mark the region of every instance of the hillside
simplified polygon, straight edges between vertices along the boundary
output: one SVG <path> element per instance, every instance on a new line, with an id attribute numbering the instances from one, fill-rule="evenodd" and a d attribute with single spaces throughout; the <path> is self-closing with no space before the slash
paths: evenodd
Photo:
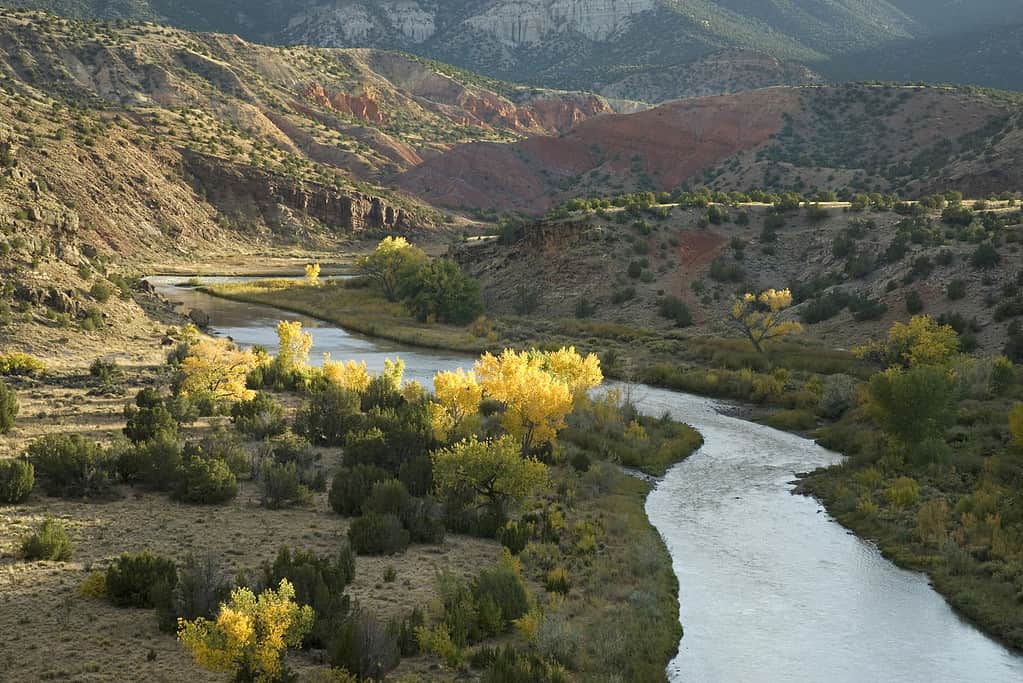
<path id="1" fill-rule="evenodd" d="M 882 334 L 893 322 L 921 312 L 955 321 L 970 346 L 1001 352 L 1023 310 L 1020 279 L 1023 257 L 1018 245 L 1023 236 L 1023 215 L 1017 202 L 993 202 L 963 211 L 851 209 L 848 204 L 832 203 L 813 209 L 778 210 L 765 204 L 706 207 L 632 200 L 602 209 L 570 212 L 563 218 L 538 222 L 521 228 L 516 239 L 467 244 L 456 249 L 457 258 L 481 280 L 488 310 L 497 315 L 525 315 L 547 319 L 591 318 L 614 325 L 671 333 L 679 325 L 663 315 L 663 300 L 673 297 L 683 302 L 692 318 L 691 334 L 734 335 L 728 316 L 735 292 L 791 287 L 797 304 L 788 315 L 805 322 L 805 336 L 833 348 L 847 348 Z"/>
<path id="2" fill-rule="evenodd" d="M 533 0 L 511 3 L 501 0 L 463 0 L 459 2 L 352 0 L 341 1 L 221 0 L 214 2 L 151 0 L 9 0 L 9 4 L 50 10 L 77 17 L 158 21 L 194 30 L 236 33 L 251 40 L 280 44 L 308 44 L 332 47 L 371 47 L 405 50 L 509 80 L 600 91 L 610 88 L 628 99 L 643 99 L 650 90 L 623 78 L 639 71 L 667 81 L 689 65 L 698 76 L 701 59 L 724 50 L 753 50 L 831 73 L 830 60 L 839 60 L 832 71 L 855 80 L 879 79 L 886 70 L 877 59 L 843 59 L 847 55 L 885 53 L 892 44 L 955 40 L 959 34 L 998 35 L 1004 25 L 1023 21 L 1023 7 L 1015 0 L 980 0 L 976 2 L 901 0 L 846 0 L 824 3 L 814 0 L 755 2 L 748 0 L 618 0 Z M 979 53 L 969 60 L 970 68 L 956 70 L 956 81 L 1007 88 L 1017 81 L 1015 64 L 995 54 Z M 911 50 L 898 63 L 906 81 L 932 79 L 927 50 Z M 763 78 L 763 71 L 740 57 L 727 69 L 749 73 L 734 82 Z M 718 78 L 711 73 L 709 81 L 694 88 L 706 94 Z M 783 72 L 778 79 L 762 85 L 788 84 Z"/>
<path id="3" fill-rule="evenodd" d="M 558 138 L 531 138 L 511 144 L 476 143 L 460 146 L 395 177 L 396 185 L 438 205 L 539 213 L 572 197 L 606 196 L 632 191 L 670 191 L 683 184 L 707 184 L 713 189 L 745 191 L 759 186 L 772 189 L 897 192 L 910 197 L 952 187 L 979 196 L 1023 186 L 1020 170 L 1021 117 L 1015 97 L 966 89 L 899 86 L 840 85 L 823 87 L 771 88 L 725 96 L 687 99 L 634 114 L 602 117 L 582 123 Z"/>

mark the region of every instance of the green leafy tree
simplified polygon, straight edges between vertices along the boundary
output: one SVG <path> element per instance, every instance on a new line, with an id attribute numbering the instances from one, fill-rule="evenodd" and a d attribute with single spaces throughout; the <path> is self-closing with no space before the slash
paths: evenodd
<path id="1" fill-rule="evenodd" d="M 359 259 L 357 265 L 360 273 L 377 285 L 388 300 L 398 301 L 398 283 L 403 274 L 426 263 L 427 259 L 425 252 L 409 243 L 405 238 L 388 236 L 381 241 L 373 252 Z"/>
<path id="2" fill-rule="evenodd" d="M 430 320 L 462 324 L 470 322 L 483 312 L 483 307 L 479 284 L 475 279 L 465 274 L 454 261 L 447 259 L 435 259 L 415 269 L 407 269 L 401 278 L 399 286 L 399 295 L 414 316 L 421 321 Z"/>
<path id="3" fill-rule="evenodd" d="M 920 366 L 909 369 L 891 368 L 873 376 L 868 385 L 868 407 L 871 414 L 891 440 L 915 460 L 931 461 L 940 459 L 947 447 L 942 437 L 945 429 L 955 422 L 954 380 L 947 370 L 936 366 Z"/>
<path id="4" fill-rule="evenodd" d="M 472 493 L 474 507 L 503 512 L 510 504 L 519 503 L 548 484 L 547 466 L 532 457 L 522 457 L 520 443 L 514 437 L 505 436 L 495 440 L 480 441 L 473 437 L 448 448 L 433 452 L 431 456 L 434 466 L 434 481 L 438 492 L 447 497 L 463 496 L 467 490 Z"/>

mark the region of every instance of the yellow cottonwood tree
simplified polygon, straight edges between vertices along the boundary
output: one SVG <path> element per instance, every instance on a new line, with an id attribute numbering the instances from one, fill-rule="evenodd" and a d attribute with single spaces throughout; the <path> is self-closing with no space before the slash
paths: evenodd
<path id="1" fill-rule="evenodd" d="M 577 353 L 574 347 L 563 347 L 557 351 L 547 352 L 542 354 L 544 369 L 556 378 L 564 382 L 577 402 L 586 396 L 589 390 L 600 385 L 604 381 L 599 358 L 594 354 L 589 354 L 584 357 Z"/>
<path id="2" fill-rule="evenodd" d="M 930 365 L 943 365 L 959 352 L 958 335 L 951 326 L 940 324 L 928 315 L 918 315 L 912 317 L 907 325 L 896 321 L 888 331 L 886 342 L 876 341 L 853 350 L 859 357 L 879 362 L 887 366 L 909 368 Z"/>
<path id="3" fill-rule="evenodd" d="M 321 269 L 319 263 L 313 263 L 305 265 L 305 277 L 308 283 L 313 284 L 318 284 Z"/>
<path id="4" fill-rule="evenodd" d="M 544 354 L 517 353 L 507 348 L 501 355 L 496 357 L 489 353 L 483 355 L 474 367 L 485 395 L 505 404 L 506 408 L 501 418 L 503 427 L 520 441 L 522 453 L 527 453 L 535 446 L 552 441 L 565 423 L 565 416 L 573 409 L 573 396 L 567 384 L 544 369 Z"/>
<path id="5" fill-rule="evenodd" d="M 475 492 L 477 508 L 489 507 L 502 512 L 510 504 L 520 503 L 539 489 L 547 486 L 549 481 L 547 466 L 532 457 L 522 458 L 517 439 L 507 435 L 495 440 L 481 441 L 473 436 L 450 447 L 431 453 L 435 486 L 443 496 L 447 492 L 457 492 L 467 489 Z"/>
<path id="6" fill-rule="evenodd" d="M 372 253 L 358 259 L 357 264 L 359 271 L 366 277 L 378 285 L 386 298 L 391 301 L 396 301 L 398 297 L 398 284 L 401 274 L 408 269 L 424 264 L 427 260 L 425 252 L 409 243 L 404 237 L 394 237 L 388 236 L 383 239 Z"/>
<path id="7" fill-rule="evenodd" d="M 354 360 L 342 361 L 332 361 L 329 354 L 324 354 L 323 371 L 324 375 L 327 380 L 344 388 L 360 393 L 365 392 L 369 386 L 372 378 L 367 369 L 365 360 L 358 363 Z"/>
<path id="8" fill-rule="evenodd" d="M 277 332 L 279 340 L 279 349 L 276 363 L 283 369 L 297 369 L 307 365 L 308 357 L 313 341 L 310 333 L 302 331 L 302 323 L 298 321 L 282 321 L 278 321 Z"/>
<path id="9" fill-rule="evenodd" d="M 183 377 L 180 387 L 181 395 L 192 396 L 206 396 L 216 400 L 242 401 L 252 399 L 254 392 L 246 388 L 246 375 L 260 364 L 258 357 L 249 350 L 241 351 L 235 344 L 223 339 L 202 339 L 190 347 L 189 352 L 182 362 L 181 367 Z"/>
<path id="10" fill-rule="evenodd" d="M 768 289 L 757 295 L 748 292 L 734 303 L 731 313 L 731 318 L 744 333 L 758 353 L 763 353 L 765 345 L 768 341 L 801 332 L 802 327 L 798 322 L 783 320 L 779 317 L 780 312 L 792 305 L 792 295 L 789 289 L 782 290 Z"/>
<path id="11" fill-rule="evenodd" d="M 258 683 L 271 683 L 280 679 L 283 669 L 282 654 L 287 647 L 297 647 L 313 625 L 314 612 L 311 607 L 298 605 L 295 601 L 295 590 L 290 582 L 282 579 L 277 590 L 268 588 L 257 597 L 248 588 L 236 588 L 231 594 L 230 602 L 221 604 L 219 613 L 214 621 L 202 618 L 191 621 L 178 619 L 178 638 L 189 651 L 197 663 L 213 672 L 233 672 L 236 681 L 252 681 Z"/>
<path id="12" fill-rule="evenodd" d="M 431 404 L 431 421 L 435 431 L 442 439 L 447 438 L 447 434 L 459 427 L 465 419 L 477 413 L 482 399 L 482 388 L 473 372 L 465 372 L 460 368 L 453 372 L 445 371 L 437 373 L 434 378 L 434 392 L 438 403 Z"/>

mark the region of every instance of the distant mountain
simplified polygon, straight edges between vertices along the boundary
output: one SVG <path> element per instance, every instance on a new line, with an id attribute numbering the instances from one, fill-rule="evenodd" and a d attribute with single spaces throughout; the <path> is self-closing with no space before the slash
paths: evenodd
<path id="1" fill-rule="evenodd" d="M 953 71 L 954 80 L 934 66 L 935 46 L 959 46 L 958 36 L 970 36 L 967 44 L 983 45 L 985 35 L 1006 35 L 1004 27 L 1023 22 L 1023 0 L 627 0 L 251 0 L 6 0 L 7 4 L 46 9 L 78 17 L 151 20 L 195 30 L 235 33 L 259 42 L 345 47 L 357 46 L 398 49 L 452 63 L 499 78 L 550 86 L 601 91 L 608 89 L 625 98 L 642 100 L 651 81 L 669 81 L 711 54 L 747 49 L 855 80 L 872 80 L 896 72 L 911 80 L 955 81 L 1010 87 L 1018 80 L 1019 65 L 984 52 Z M 884 60 L 870 57 L 899 54 L 899 70 L 887 69 Z M 733 78 L 736 89 L 751 79 L 762 83 L 762 72 Z M 695 92 L 710 92 L 723 84 L 719 81 L 693 84 Z M 786 83 L 795 66 L 779 69 L 776 84 Z M 741 59 L 728 71 L 737 72 L 749 63 Z M 921 50 L 908 48 L 920 41 Z"/>

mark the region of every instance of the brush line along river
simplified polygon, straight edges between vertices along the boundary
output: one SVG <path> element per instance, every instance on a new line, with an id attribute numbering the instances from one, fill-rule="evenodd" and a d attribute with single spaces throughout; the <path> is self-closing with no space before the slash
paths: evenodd
<path id="1" fill-rule="evenodd" d="M 645 509 L 667 543 L 680 584 L 680 618 L 685 630 L 678 655 L 668 668 L 669 680 L 687 683 L 814 681 L 830 682 L 1017 683 L 1023 680 L 1023 659 L 958 617 L 920 574 L 901 570 L 883 558 L 874 546 L 857 538 L 834 521 L 815 500 L 790 494 L 795 473 L 838 462 L 840 457 L 808 440 L 722 414 L 718 401 L 641 385 L 633 390 L 633 398 L 644 412 L 658 416 L 666 411 L 702 432 L 705 447 L 671 470 L 649 496 Z M 226 301 L 174 286 L 182 277 L 154 277 L 149 280 L 170 300 L 208 312 L 214 333 L 229 336 L 244 347 L 257 343 L 275 349 L 278 319 L 300 319 L 313 335 L 313 357 L 365 360 L 371 370 L 382 370 L 384 359 L 399 356 L 406 362 L 406 376 L 429 386 L 436 371 L 470 366 L 473 359 L 462 355 L 414 348 L 349 333 L 333 325 L 269 307 Z"/>

